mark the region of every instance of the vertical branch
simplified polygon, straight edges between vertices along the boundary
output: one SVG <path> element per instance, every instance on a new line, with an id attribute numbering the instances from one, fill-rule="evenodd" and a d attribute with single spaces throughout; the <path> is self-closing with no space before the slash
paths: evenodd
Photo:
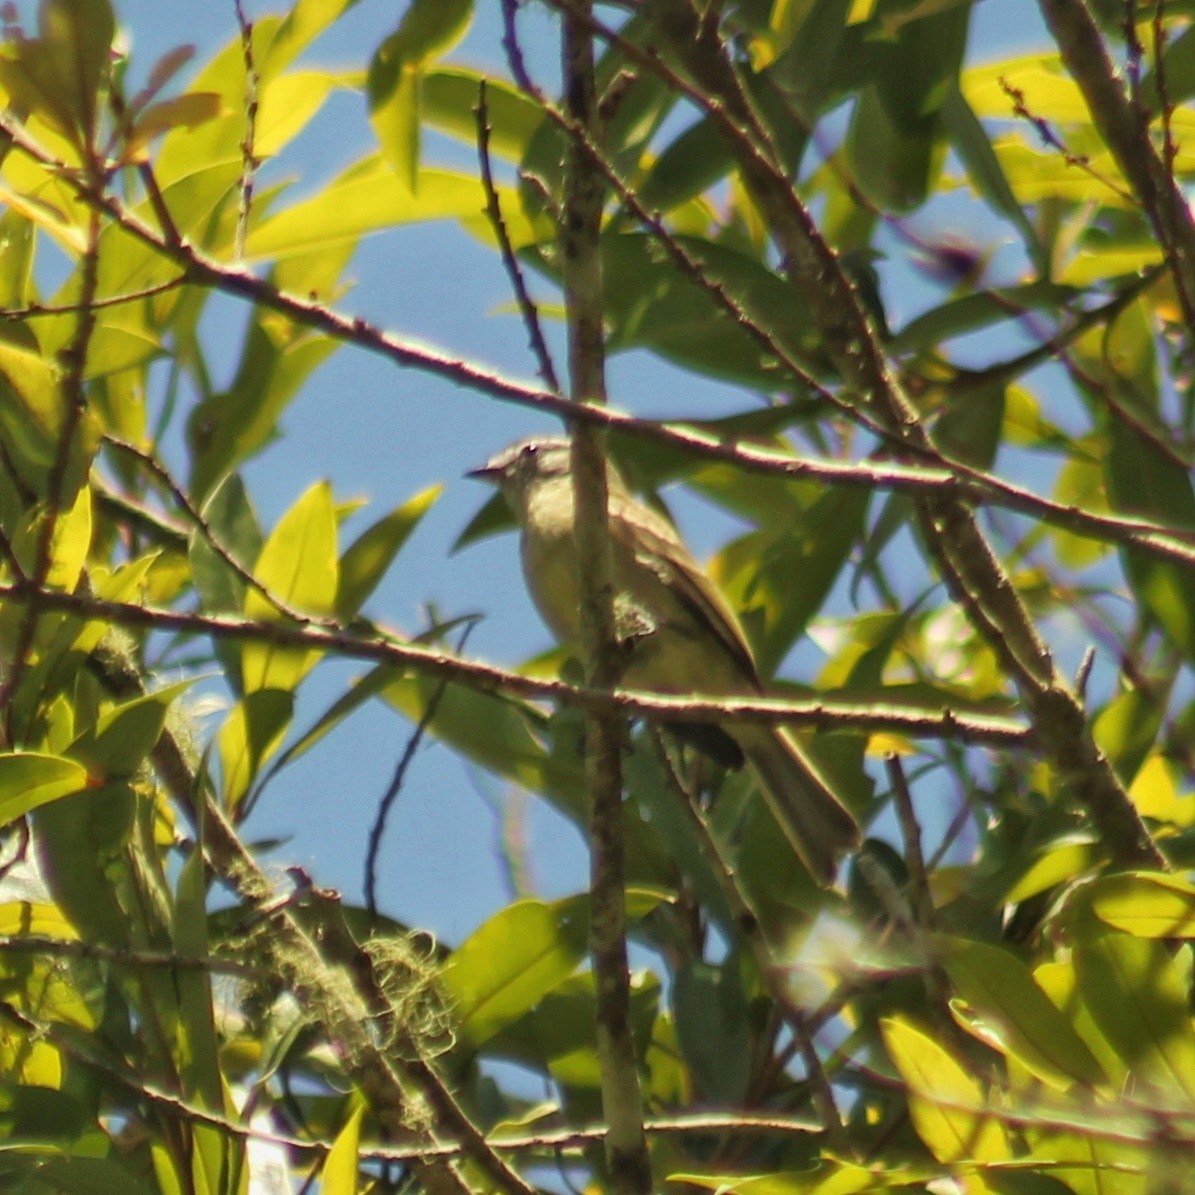
<path id="1" fill-rule="evenodd" d="M 1195 329 L 1195 224 L 1178 181 L 1148 135 L 1148 122 L 1117 77 L 1100 31 L 1083 0 L 1038 0 L 1046 23 L 1058 46 L 1064 66 L 1082 92 L 1093 121 L 1147 217 L 1169 262 L 1188 328 Z"/>
<path id="2" fill-rule="evenodd" d="M 256 130 L 259 107 L 259 79 L 253 53 L 253 25 L 246 14 L 241 0 L 233 0 L 242 46 L 242 53 L 246 75 L 245 109 L 246 129 L 241 143 L 242 159 L 242 172 L 239 188 L 239 201 L 235 240 L 235 252 L 237 260 L 243 259 L 252 205 L 255 175 L 258 165 L 255 150 Z"/>
<path id="3" fill-rule="evenodd" d="M 88 355 L 96 322 L 95 303 L 98 285 L 98 265 L 101 216 L 98 208 L 92 207 L 88 215 L 86 248 L 80 263 L 80 278 L 75 333 L 61 356 L 63 372 L 61 387 L 64 407 L 56 452 L 46 483 L 46 511 L 38 535 L 32 573 L 25 579 L 31 592 L 42 590 L 50 579 L 53 566 L 54 537 L 67 497 L 73 449 L 87 410 L 85 378 Z M 30 661 L 39 616 L 37 605 L 30 601 L 23 613 L 8 669 L 0 684 L 0 707 L 4 721 L 3 742 L 14 743 L 13 701 Z M 88 186 L 98 191 L 102 184 L 102 174 L 96 153 L 89 142 L 87 160 Z"/>
<path id="4" fill-rule="evenodd" d="M 619 1195 L 647 1195 L 652 1189 L 636 1054 L 630 1022 L 630 983 L 626 939 L 621 747 L 625 721 L 615 710 L 586 715 L 586 771 L 591 804 L 590 949 L 596 986 L 596 1028 L 611 1189 Z M 573 138 L 568 147 L 562 229 L 563 267 L 571 390 L 575 401 L 604 402 L 605 390 L 600 247 L 603 183 L 579 138 Z M 607 525 L 607 478 L 601 433 L 589 426 L 573 427 L 573 475 L 580 602 L 579 621 L 587 683 L 597 688 L 614 688 L 620 671 L 615 633 L 611 555 Z M 566 111 L 586 138 L 600 144 L 592 35 L 587 25 L 568 14 L 563 21 L 562 58 Z"/>

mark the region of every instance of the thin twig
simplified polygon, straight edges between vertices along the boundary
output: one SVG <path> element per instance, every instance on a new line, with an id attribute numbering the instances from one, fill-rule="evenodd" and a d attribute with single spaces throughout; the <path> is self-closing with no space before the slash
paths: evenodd
<path id="1" fill-rule="evenodd" d="M 519 0 L 501 0 L 503 23 L 502 45 L 515 83 L 528 95 L 536 94 L 537 90 L 527 69 L 517 30 L 517 17 Z"/>
<path id="2" fill-rule="evenodd" d="M 477 127 L 477 142 L 482 181 L 487 201 L 487 214 L 499 245 L 500 253 L 528 334 L 532 350 L 538 363 L 538 372 L 545 385 L 554 393 L 563 393 L 542 329 L 538 309 L 527 288 L 525 277 L 515 254 L 503 216 L 498 192 L 494 182 L 489 147 L 490 134 L 486 82 L 484 78 L 479 81 L 478 103 L 475 110 Z"/>
<path id="3" fill-rule="evenodd" d="M 192 522 L 204 541 L 228 568 L 247 586 L 259 594 L 265 601 L 282 615 L 301 624 L 319 626 L 333 630 L 340 629 L 341 623 L 336 619 L 305 613 L 296 609 L 273 593 L 223 544 L 201 512 L 165 466 L 152 454 L 112 433 L 105 433 L 104 440 L 111 446 L 132 457 L 167 489 L 176 503 Z"/>
<path id="4" fill-rule="evenodd" d="M 909 887 L 912 906 L 919 926 L 924 930 L 933 929 L 934 907 L 922 847 L 921 832 L 907 779 L 898 755 L 891 753 L 884 758 L 893 795 L 894 805 L 905 847 L 905 858 L 909 873 Z"/>
<path id="5" fill-rule="evenodd" d="M 410 735 L 398 760 L 390 782 L 378 805 L 377 812 L 369 834 L 364 879 L 365 903 L 372 921 L 378 918 L 377 890 L 377 865 L 388 815 L 403 786 L 408 771 L 415 754 L 434 718 L 450 682 L 445 676 L 434 689 L 416 726 Z M 476 623 L 470 621 L 463 629 L 455 650 L 457 654 L 463 650 Z"/>
<path id="6" fill-rule="evenodd" d="M 1133 195 L 1113 180 L 1094 169 L 1085 155 L 1074 154 L 1047 120 L 1033 113 L 1029 108 L 1023 91 L 1002 77 L 998 81 L 1001 88 L 1012 104 L 1014 115 L 1031 125 L 1044 145 L 1056 151 L 1068 165 L 1087 175 L 1094 181 L 1106 188 L 1122 202 L 1132 207 L 1136 204 Z"/>
<path id="7" fill-rule="evenodd" d="M 662 775 L 680 810 L 685 816 L 702 857 L 720 887 L 732 915 L 735 928 L 745 941 L 769 990 L 779 1015 L 789 1030 L 802 1058 L 814 1107 L 831 1146 L 848 1158 L 852 1151 L 835 1098 L 832 1086 L 817 1050 L 805 1011 L 795 1002 L 785 980 L 783 967 L 779 964 L 765 935 L 761 921 L 735 871 L 725 858 L 695 797 L 676 774 L 659 731 L 653 726 L 651 737 Z"/>
<path id="8" fill-rule="evenodd" d="M 149 299 L 178 288 L 187 281 L 185 275 L 179 275 L 162 283 L 139 290 L 106 297 L 96 297 L 89 306 L 95 311 Z M 0 320 L 14 321 L 69 314 L 78 314 L 81 310 L 81 305 L 77 303 L 60 305 L 44 304 L 34 302 L 20 308 L 0 308 Z"/>

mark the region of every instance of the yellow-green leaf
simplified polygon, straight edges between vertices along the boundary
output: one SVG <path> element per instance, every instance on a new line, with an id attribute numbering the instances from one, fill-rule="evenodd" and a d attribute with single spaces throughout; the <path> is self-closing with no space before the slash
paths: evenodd
<path id="1" fill-rule="evenodd" d="M 25 901 L 13 901 L 0 905 L 0 934 L 11 937 L 31 935 L 68 941 L 79 938 L 78 931 L 62 914 L 56 905 L 36 903 Z"/>
<path id="2" fill-rule="evenodd" d="M 8 825 L 33 809 L 84 789 L 88 782 L 87 770 L 75 760 L 46 754 L 27 752 L 17 752 L 0 755 L 0 825 Z"/>
<path id="3" fill-rule="evenodd" d="M 346 1123 L 337 1135 L 324 1165 L 321 1187 L 322 1195 L 355 1195 L 358 1190 L 359 1152 L 360 1131 L 366 1108 L 365 1102 L 354 1099 L 355 1105 Z"/>
<path id="4" fill-rule="evenodd" d="M 382 155 L 375 155 L 355 165 L 313 197 L 282 210 L 249 233 L 246 253 L 251 260 L 285 256 L 405 224 L 440 219 L 466 220 L 483 216 L 486 198 L 478 178 L 469 174 L 437 169 L 420 169 L 416 192 L 402 182 Z M 522 205 L 517 193 L 507 186 L 497 188 L 516 246 L 532 240 L 530 224 L 520 216 Z"/>
<path id="5" fill-rule="evenodd" d="M 78 736 L 69 749 L 71 756 L 86 765 L 91 776 L 105 781 L 132 777 L 140 768 L 160 737 L 170 705 L 192 682 L 188 680 L 124 703 L 107 711 L 98 718 L 95 724 Z"/>
<path id="6" fill-rule="evenodd" d="M 1064 1090 L 1079 1082 L 1095 1088 L 1106 1080 L 1098 1062 L 1070 1022 L 1047 997 L 1024 964 L 1009 951 L 986 943 L 944 936 L 935 939 L 947 974 L 959 995 L 969 1007 L 960 1017 L 968 1029 L 996 1048 L 1019 1059 L 1031 1073 L 1049 1085 Z"/>
<path id="7" fill-rule="evenodd" d="M 337 612 L 343 619 L 355 615 L 380 581 L 399 550 L 442 491 L 443 486 L 436 484 L 420 492 L 373 524 L 354 541 L 341 558 L 339 570 L 339 587 L 336 605 Z"/>
<path id="8" fill-rule="evenodd" d="M 1195 938 L 1195 885 L 1178 877 L 1158 873 L 1126 872 L 1102 877 L 1085 889 L 1085 895 L 1091 909 L 1100 920 L 1113 927 L 1137 937 L 1169 939 Z"/>
<path id="9" fill-rule="evenodd" d="M 1094 1021 L 1132 1077 L 1140 1099 L 1148 1098 L 1145 1088 L 1153 1087 L 1164 1097 L 1188 1102 L 1195 1098 L 1195 1037 L 1188 1000 L 1188 981 L 1165 941 L 1134 937 L 1119 933 L 1106 933 L 1097 938 L 1085 937 L 1078 942 L 1074 952 L 1079 994 Z"/>
<path id="10" fill-rule="evenodd" d="M 253 572 L 267 592 L 293 611 L 326 616 L 334 612 L 338 587 L 337 528 L 331 486 L 321 481 L 307 490 L 281 519 L 263 547 Z M 264 641 L 246 643 L 242 655 L 243 682 L 246 694 L 262 689 L 291 690 L 314 663 L 316 656 L 308 650 L 283 647 Z M 257 590 L 252 587 L 246 591 L 245 615 L 266 623 L 279 621 L 285 616 Z"/>
<path id="11" fill-rule="evenodd" d="M 901 1077 L 907 1085 L 910 1115 L 920 1138 L 939 1161 L 951 1163 L 964 1160 L 991 1161 L 1007 1159 L 1011 1156 L 1010 1146 L 1001 1122 L 987 1113 L 988 1099 L 982 1086 L 971 1072 L 935 1041 L 905 1020 L 893 1017 L 880 1022 L 885 1045 Z"/>

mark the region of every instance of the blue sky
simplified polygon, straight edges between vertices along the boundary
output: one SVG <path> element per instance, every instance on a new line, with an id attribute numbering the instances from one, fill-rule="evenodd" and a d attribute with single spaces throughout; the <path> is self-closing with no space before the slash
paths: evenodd
<path id="1" fill-rule="evenodd" d="M 531 413 L 343 348 L 316 374 L 282 420 L 285 436 L 246 471 L 262 520 L 269 525 L 316 478 L 331 478 L 338 497 L 367 496 L 372 504 L 349 532 L 433 482 L 446 482 L 445 495 L 408 546 L 370 607 L 377 619 L 413 631 L 421 626 L 426 601 L 448 616 L 476 610 L 488 616 L 470 640 L 469 652 L 511 664 L 549 643 L 521 585 L 512 537 L 498 537 L 450 557 L 447 549 L 486 494 L 460 476 L 501 445 L 549 425 Z M 511 897 L 496 848 L 504 787 L 433 744 L 420 750 L 388 830 L 382 868 L 384 910 L 455 942 Z M 496 312 L 509 303 L 509 289 L 493 255 L 448 226 L 430 225 L 387 233 L 364 242 L 348 272 L 357 282 L 340 309 L 515 375 L 530 377 L 533 369 L 519 322 Z M 375 806 L 410 730 L 396 716 L 380 707 L 365 711 L 276 780 L 249 824 L 253 837 L 290 836 L 274 857 L 280 866 L 296 861 L 355 901 L 361 894 L 362 857 Z M 116 0 L 119 17 L 130 32 L 137 78 L 161 52 L 184 41 L 196 44 L 198 64 L 236 34 L 232 2 L 196 4 L 191 0 Z M 307 190 L 374 148 L 360 94 L 337 94 L 272 175 L 296 175 Z M 709 414 L 734 404 L 735 394 L 635 354 L 611 363 L 613 401 L 635 409 Z M 532 878 L 538 893 L 555 897 L 585 884 L 586 861 L 579 835 L 548 810 L 533 801 L 526 806 Z M 990 59 L 1045 42 L 1036 6 L 1026 0 L 980 0 L 972 24 L 973 57 Z M 395 4 L 363 0 L 307 56 L 319 65 L 360 68 L 397 19 Z M 496 0 L 479 0 L 473 29 L 452 57 L 503 74 Z M 225 301 L 204 326 L 217 376 L 231 376 L 242 308 Z M 322 668 L 303 694 L 297 724 L 302 726 L 331 702 L 356 667 Z M 706 507 L 681 503 L 680 518 L 698 551 L 709 551 L 727 525 Z M 528 16 L 524 28 L 534 70 L 553 72 L 556 52 L 549 18 Z M 269 3 L 246 5 L 252 16 L 281 9 Z M 29 25 L 34 5 L 17 5 Z M 429 157 L 451 152 L 433 142 Z M 455 162 L 472 161 L 468 151 L 456 151 Z"/>

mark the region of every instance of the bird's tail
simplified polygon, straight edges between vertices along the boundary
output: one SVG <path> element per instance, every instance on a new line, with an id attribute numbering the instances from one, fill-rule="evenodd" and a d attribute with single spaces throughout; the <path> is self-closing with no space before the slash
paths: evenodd
<path id="1" fill-rule="evenodd" d="M 841 856 L 856 848 L 860 841 L 860 830 L 853 817 L 834 794 L 814 763 L 800 745 L 777 727 L 743 724 L 734 726 L 733 736 L 742 748 L 775 817 L 803 863 L 817 882 L 824 886 L 832 885 Z"/>

